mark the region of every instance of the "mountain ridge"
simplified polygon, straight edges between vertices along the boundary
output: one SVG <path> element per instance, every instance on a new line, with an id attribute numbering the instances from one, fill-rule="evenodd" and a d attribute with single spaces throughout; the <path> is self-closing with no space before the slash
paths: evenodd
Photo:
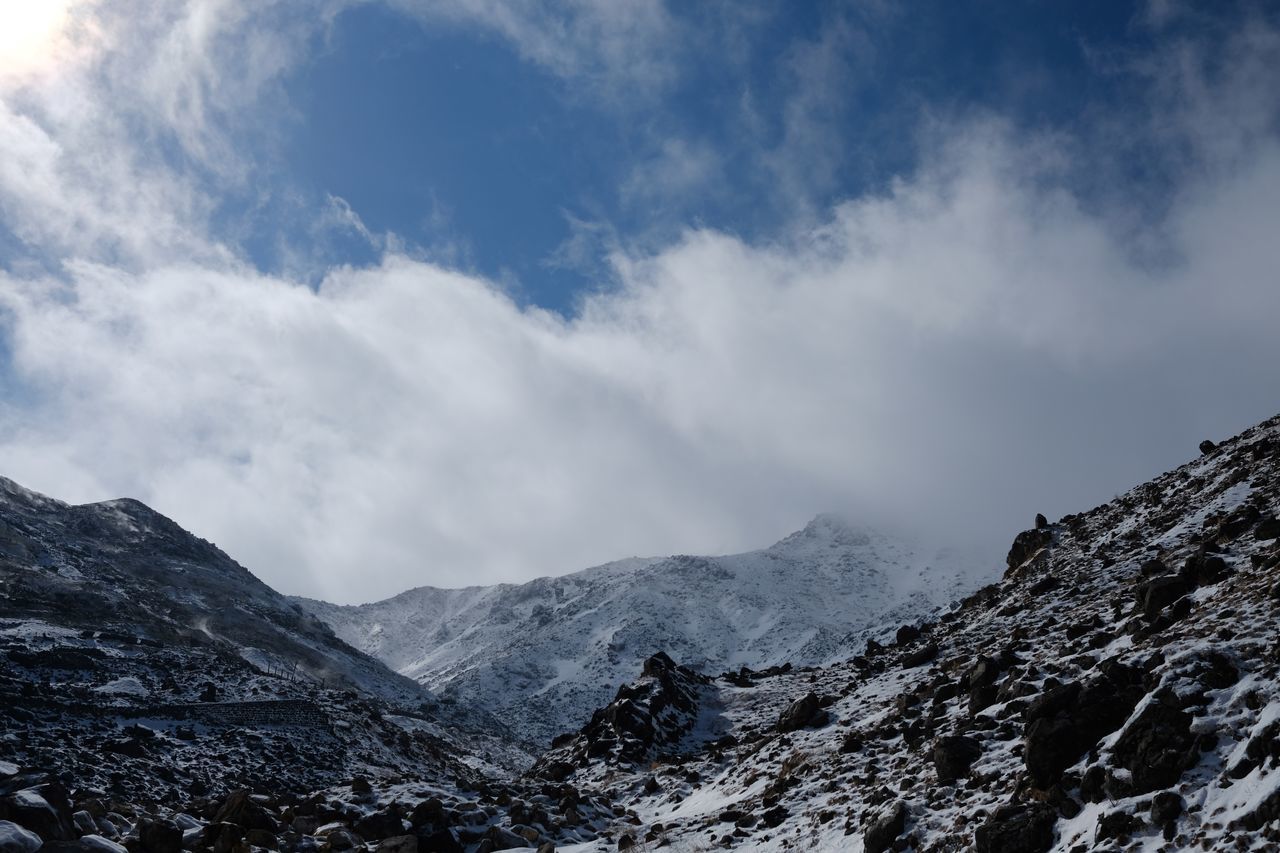
<path id="1" fill-rule="evenodd" d="M 683 659 L 686 666 L 712 673 L 740 666 L 765 667 L 788 662 L 818 664 L 853 652 L 866 637 L 941 607 L 995 571 L 995 563 L 933 549 L 845 522 L 833 514 L 822 514 L 801 529 L 763 549 L 730 555 L 629 558 L 559 576 L 539 578 L 526 583 L 452 589 L 419 587 L 380 602 L 351 607 L 307 599 L 293 599 L 355 647 L 449 699 L 487 708 L 536 746 L 583 722 L 618 686 L 639 674 L 645 659 L 660 649 Z"/>

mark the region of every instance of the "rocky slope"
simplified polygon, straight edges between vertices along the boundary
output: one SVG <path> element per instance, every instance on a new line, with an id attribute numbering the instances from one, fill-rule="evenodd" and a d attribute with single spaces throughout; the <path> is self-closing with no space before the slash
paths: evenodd
<path id="1" fill-rule="evenodd" d="M 800 531 L 764 550 L 729 556 L 625 560 L 563 576 L 524 583 L 451 590 L 422 587 L 374 604 L 346 607 L 301 599 L 297 602 L 330 625 L 338 636 L 437 693 L 443 700 L 492 711 L 526 742 L 545 747 L 556 734 L 579 727 L 621 684 L 638 676 L 645 660 L 660 648 L 692 669 L 715 674 L 738 666 L 765 667 L 783 663 L 818 664 L 841 658 L 907 619 L 919 619 L 994 577 L 994 562 L 972 555 L 927 548 L 879 533 L 860 530 L 831 516 L 820 516 Z"/>
<path id="2" fill-rule="evenodd" d="M 616 791 L 634 818 L 634 841 L 675 850 L 974 850 L 1012 853 L 1101 850 L 1273 850 L 1280 844 L 1280 477 L 1280 417 L 1217 446 L 1205 443 L 1202 457 L 1093 510 L 1027 531 L 1013 543 L 1003 580 L 970 596 L 934 622 L 903 626 L 895 641 L 826 667 L 729 674 L 705 683 L 662 657 L 575 736 L 562 738 L 531 771 L 538 778 Z"/>

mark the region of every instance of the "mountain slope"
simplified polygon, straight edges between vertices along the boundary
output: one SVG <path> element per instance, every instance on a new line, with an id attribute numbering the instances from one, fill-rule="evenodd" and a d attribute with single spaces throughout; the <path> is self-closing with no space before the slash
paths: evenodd
<path id="1" fill-rule="evenodd" d="M 528 755 L 510 747 L 499 723 L 481 713 L 441 707 L 429 691 L 341 641 L 322 623 L 270 588 L 217 548 L 140 503 L 128 499 L 78 506 L 66 505 L 0 477 L 0 704 L 9 714 L 0 743 L 0 758 L 55 767 L 107 788 L 117 776 L 131 793 L 185 786 L 217 791 L 236 781 L 273 778 L 275 786 L 312 787 L 374 767 L 435 766 L 448 775 L 470 778 L 468 766 L 526 764 Z M 230 752 L 219 734 L 196 726 L 190 739 L 161 739 L 176 770 L 157 780 L 149 771 L 160 758 L 126 731 L 129 719 L 220 721 L 234 720 L 302 720 L 298 735 L 283 744 L 280 763 L 265 762 L 253 750 Z M 392 713 L 403 716 L 400 724 L 383 718 Z"/>
<path id="2" fill-rule="evenodd" d="M 977 558 L 919 547 L 878 533 L 858 530 L 831 516 L 820 516 L 803 529 L 767 549 L 731 556 L 625 560 L 555 578 L 541 578 L 525 584 L 448 590 L 422 587 L 374 604 L 346 607 L 302 599 L 296 601 L 329 624 L 339 637 L 437 692 L 441 698 L 490 710 L 528 742 L 545 746 L 556 734 L 580 726 L 595 708 L 607 702 L 618 685 L 639 675 L 644 660 L 660 648 L 693 668 L 713 674 L 741 666 L 762 667 L 789 662 L 814 665 L 847 655 L 869 637 L 911 618 L 919 618 L 979 584 L 992 569 Z"/>
<path id="3" fill-rule="evenodd" d="M 864 653 L 826 667 L 772 671 L 695 683 L 671 661 L 656 660 L 584 729 L 543 756 L 532 771 L 537 778 L 616 791 L 632 818 L 634 839 L 679 851 L 731 847 L 754 850 L 972 850 L 1011 853 L 1098 850 L 1273 850 L 1280 842 L 1280 463 L 1279 416 L 1217 446 L 1205 442 L 1203 456 L 1096 509 L 1024 532 L 1011 547 L 1003 580 L 973 594 L 937 621 L 908 627 L 888 649 L 870 643 Z"/>

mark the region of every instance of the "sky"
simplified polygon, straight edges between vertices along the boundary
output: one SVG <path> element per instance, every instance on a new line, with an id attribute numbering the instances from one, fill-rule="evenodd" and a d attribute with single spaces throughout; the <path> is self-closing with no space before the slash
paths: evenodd
<path id="1" fill-rule="evenodd" d="M 385 598 L 409 587 L 514 582 L 634 555 L 731 552 L 768 545 L 823 512 L 1000 553 L 1034 515 L 1082 511 L 1194 456 L 1201 438 L 1224 438 L 1280 410 L 1280 5 L 1272 2 L 785 2 L 781 0 L 135 0 L 124 2 L 0 0 L 0 474 L 72 503 L 135 496 L 221 547 L 277 589 L 347 603 Z"/>

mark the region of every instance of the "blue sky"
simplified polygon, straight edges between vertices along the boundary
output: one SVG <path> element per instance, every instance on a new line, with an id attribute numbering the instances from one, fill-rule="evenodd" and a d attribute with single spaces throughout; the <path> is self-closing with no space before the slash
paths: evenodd
<path id="1" fill-rule="evenodd" d="M 372 3 L 347 9 L 313 39 L 312 53 L 284 81 L 289 109 L 262 175 L 277 195 L 297 193 L 317 205 L 330 195 L 343 199 L 372 232 L 390 232 L 434 255 L 504 282 L 522 300 L 570 313 L 581 290 L 599 288 L 610 241 L 659 241 L 695 224 L 757 238 L 771 238 L 793 226 L 797 213 L 818 214 L 839 199 L 877 191 L 916 166 L 915 136 L 923 117 L 986 110 L 1038 128 L 1070 127 L 1089 111 L 1112 107 L 1130 83 L 1121 66 L 1150 40 L 1140 22 L 1143 4 L 1115 2 L 1005 4 L 985 2 L 926 2 L 913 9 L 861 9 L 853 3 L 760 3 L 748 15 L 679 3 L 671 11 L 698 35 L 678 73 L 645 91 L 590 92 L 518 56 L 490 35 L 447 26 L 421 26 L 407 13 Z M 260 267 L 281 268 L 279 241 L 300 237 L 276 234 L 269 207 L 245 246 Z M 325 235 L 323 250 L 339 262 L 368 263 L 377 253 L 366 241 Z M 689 162 L 687 180 L 654 186 L 642 173 L 665 153 Z M 803 120 L 789 113 L 798 98 L 812 99 L 818 108 Z M 579 255 L 569 251 L 576 234 L 584 237 Z M 742 17 L 730 31 L 717 17 Z M 235 204 L 228 214 L 242 218 L 245 208 Z"/>
<path id="2" fill-rule="evenodd" d="M 1277 270 L 1280 266 L 1280 10 L 1265 2 L 669 2 L 665 0 L 175 0 L 50 0 L 0 11 L 0 474 L 72 502 L 135 496 L 217 543 L 279 589 L 342 601 L 370 600 L 413 586 L 524 580 L 637 554 L 720 553 L 764 546 L 824 512 L 990 551 L 995 572 L 1007 541 L 1035 515 L 1081 511 L 1189 458 L 1203 437 L 1222 438 L 1280 409 Z"/>

